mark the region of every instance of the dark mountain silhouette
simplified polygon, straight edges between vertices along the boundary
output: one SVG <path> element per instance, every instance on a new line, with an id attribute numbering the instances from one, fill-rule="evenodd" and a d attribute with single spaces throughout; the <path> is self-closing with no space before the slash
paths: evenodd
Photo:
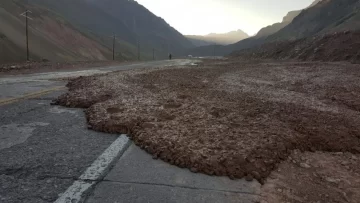
<path id="1" fill-rule="evenodd" d="M 318 34 L 325 33 L 334 32 L 337 30 L 354 30 L 359 29 L 360 5 L 360 0 L 323 0 L 314 6 L 307 9 L 300 13 L 292 22 L 292 23 L 273 35 L 269 37 L 269 41 L 280 40 L 293 40 Z"/>
<path id="2" fill-rule="evenodd" d="M 181 49 L 188 48 L 193 46 L 184 36 L 172 27 L 161 18 L 156 16 L 143 6 L 132 0 L 85 0 L 95 6 L 96 8 L 101 10 L 105 13 L 114 18 L 117 22 L 121 22 L 121 24 L 115 24 L 119 29 L 124 30 L 128 30 L 131 36 L 127 36 L 128 42 L 132 43 L 137 42 L 129 38 L 134 37 L 133 32 L 140 42 L 150 46 L 159 50 L 167 50 L 169 44 L 169 50 L 176 50 Z"/>
<path id="3" fill-rule="evenodd" d="M 273 24 L 273 25 L 268 26 L 263 28 L 257 33 L 255 37 L 259 38 L 268 36 L 273 34 L 277 32 L 292 22 L 293 19 L 301 13 L 301 10 L 297 10 L 299 11 L 292 11 L 290 12 L 284 17 L 282 22 Z"/>
<path id="4" fill-rule="evenodd" d="M 273 34 L 279 31 L 283 28 L 290 24 L 294 19 L 296 17 L 303 11 L 301 10 L 298 10 L 294 11 L 289 11 L 285 17 L 284 16 L 282 22 L 276 23 L 274 24 L 261 29 L 257 34 L 256 37 L 260 38 L 261 37 L 265 37 Z M 322 0 L 315 0 L 308 8 L 314 6 L 320 2 Z"/>
<path id="5" fill-rule="evenodd" d="M 241 30 L 235 30 L 237 31 L 232 31 L 227 33 L 223 33 L 217 34 L 219 33 L 213 33 L 206 35 L 187 35 L 186 37 L 196 46 L 212 45 L 214 44 L 225 45 L 232 44 L 241 40 L 248 38 L 249 36 L 248 34 Z"/>

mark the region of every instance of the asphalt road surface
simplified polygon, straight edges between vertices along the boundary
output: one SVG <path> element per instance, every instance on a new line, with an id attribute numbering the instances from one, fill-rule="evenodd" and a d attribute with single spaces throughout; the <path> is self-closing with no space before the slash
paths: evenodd
<path id="1" fill-rule="evenodd" d="M 242 202 L 247 203 L 254 202 L 259 194 L 259 186 L 258 182 L 248 183 L 243 180 L 233 181 L 226 177 L 212 177 L 200 174 L 195 174 L 186 169 L 181 169 L 161 161 L 152 159 L 150 155 L 141 150 L 129 141 L 121 155 L 115 158 L 112 169 L 102 176 L 100 180 L 93 181 L 85 174 L 104 154 L 115 143 L 124 136 L 106 134 L 88 130 L 83 110 L 66 108 L 50 105 L 51 101 L 66 91 L 65 86 L 66 82 L 58 79 L 63 78 L 137 68 L 150 68 L 154 67 L 193 64 L 194 60 L 185 60 L 160 61 L 109 67 L 70 72 L 64 71 L 26 75 L 0 77 L 0 203 L 13 203 L 74 202 L 79 202 L 74 199 L 66 199 L 68 192 L 77 182 L 82 181 L 85 185 L 91 182 L 92 186 L 86 193 L 81 193 L 81 200 L 88 202 L 207 202 Z"/>
<path id="2" fill-rule="evenodd" d="M 64 86 L 66 82 L 55 80 L 60 78 L 94 74 L 127 69 L 189 64 L 190 60 L 174 60 L 172 61 L 160 61 L 128 65 L 107 67 L 71 72 L 55 72 L 26 75 L 0 77 L 0 202 L 8 203 L 13 202 L 52 202 L 56 200 L 107 147 L 115 140 L 118 136 L 99 133 L 87 130 L 86 122 L 82 109 L 70 109 L 50 105 L 51 101 L 66 90 Z"/>

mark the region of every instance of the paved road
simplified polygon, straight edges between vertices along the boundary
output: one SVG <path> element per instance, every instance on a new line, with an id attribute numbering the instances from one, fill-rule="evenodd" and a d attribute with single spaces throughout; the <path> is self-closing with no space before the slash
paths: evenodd
<path id="1" fill-rule="evenodd" d="M 126 65 L 113 66 L 96 68 L 92 68 L 87 70 L 73 71 L 63 71 L 32 74 L 0 77 L 0 103 L 6 99 L 14 98 L 25 95 L 31 93 L 42 91 L 59 87 L 64 86 L 65 82 L 57 81 L 57 79 L 62 78 L 91 75 L 105 73 L 119 70 L 123 70 L 139 68 L 149 68 L 154 67 L 182 65 L 191 64 L 197 61 L 191 60 L 181 59 L 183 60 L 162 61 L 158 61 L 142 63 Z"/>
<path id="2" fill-rule="evenodd" d="M 64 88 L 65 82 L 55 80 L 59 78 L 86 75 L 136 68 L 147 68 L 163 66 L 182 65 L 194 62 L 190 60 L 173 60 L 118 66 L 71 72 L 57 72 L 7 77 L 0 78 L 0 203 L 24 202 L 28 203 L 55 202 L 68 189 L 107 148 L 119 139 L 119 135 L 110 135 L 88 130 L 82 109 L 71 109 L 50 105 L 51 101 L 59 95 L 66 91 Z M 96 187 L 85 192 L 83 198 L 87 202 L 254 202 L 258 196 L 259 184 L 255 182 L 249 183 L 242 180 L 232 181 L 226 178 L 211 177 L 192 173 L 187 170 L 178 168 L 157 160 L 153 160 L 150 156 L 129 142 L 128 147 L 122 156 L 116 160 L 115 165 L 109 173 L 96 182 Z"/>

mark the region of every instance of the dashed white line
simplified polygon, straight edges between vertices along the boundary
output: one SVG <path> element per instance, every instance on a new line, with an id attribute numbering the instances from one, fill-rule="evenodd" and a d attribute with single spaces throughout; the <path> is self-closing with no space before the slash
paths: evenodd
<path id="1" fill-rule="evenodd" d="M 88 182 L 82 181 L 75 181 L 72 186 L 69 187 L 63 195 L 56 200 L 55 203 L 72 203 L 79 202 L 82 198 L 84 193 L 90 189 L 95 183 L 95 181 Z"/>
<path id="2" fill-rule="evenodd" d="M 118 157 L 118 155 L 122 153 L 125 149 L 129 141 L 128 137 L 125 135 L 121 135 L 118 139 L 113 142 L 110 147 L 107 148 L 102 155 L 97 158 L 93 163 L 80 177 L 81 180 L 90 180 L 94 181 L 99 180 L 103 177 L 102 176 L 114 159 Z"/>
<path id="3" fill-rule="evenodd" d="M 88 191 L 99 181 L 103 178 L 109 169 L 111 165 L 117 158 L 123 154 L 127 147 L 130 141 L 126 135 L 122 135 L 112 143 L 93 163 L 79 178 L 79 180 L 75 181 L 72 186 L 69 187 L 54 203 L 77 203 L 81 201 L 85 196 L 87 191 Z"/>

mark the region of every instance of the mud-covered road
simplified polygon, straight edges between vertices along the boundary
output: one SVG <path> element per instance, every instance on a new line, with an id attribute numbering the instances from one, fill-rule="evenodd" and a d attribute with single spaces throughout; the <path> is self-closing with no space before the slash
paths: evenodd
<path id="1" fill-rule="evenodd" d="M 228 176 L 233 179 L 244 178 L 250 181 L 255 179 L 264 185 L 263 196 L 265 201 L 276 202 L 357 202 L 360 193 L 354 189 L 360 186 L 359 172 L 360 134 L 360 66 L 346 63 L 229 61 L 228 60 L 207 61 L 196 66 L 178 66 L 147 70 L 134 70 L 81 78 L 71 81 L 68 85 L 70 92 L 59 97 L 57 103 L 64 106 L 88 108 L 86 114 L 90 129 L 111 133 L 129 133 L 135 143 L 152 155 L 172 164 L 209 175 Z"/>

